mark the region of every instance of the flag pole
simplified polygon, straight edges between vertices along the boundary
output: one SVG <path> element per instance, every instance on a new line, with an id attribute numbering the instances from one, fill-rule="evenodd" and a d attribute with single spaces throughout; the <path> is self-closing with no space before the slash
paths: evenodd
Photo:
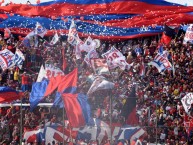
<path id="1" fill-rule="evenodd" d="M 22 115 L 23 117 L 22 110 L 22 94 L 20 97 L 21 104 L 20 107 L 20 145 L 22 144 L 22 127 L 23 129 L 22 122 Z"/>
<path id="2" fill-rule="evenodd" d="M 64 129 L 65 125 L 64 121 L 65 123 L 64 114 L 64 108 L 62 109 L 63 117 L 63 129 L 62 127 L 63 133 L 63 145 L 64 145 Z"/>
<path id="3" fill-rule="evenodd" d="M 114 144 L 112 142 L 112 94 L 109 89 L 108 93 L 109 91 L 110 101 L 110 145 Z"/>

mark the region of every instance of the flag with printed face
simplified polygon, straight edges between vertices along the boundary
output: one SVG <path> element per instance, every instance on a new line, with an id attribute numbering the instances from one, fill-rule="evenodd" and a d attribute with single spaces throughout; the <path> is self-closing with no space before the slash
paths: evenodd
<path id="1" fill-rule="evenodd" d="M 36 24 L 36 26 L 34 31 L 35 33 L 35 35 L 37 35 L 43 38 L 47 31 L 38 21 Z"/>
<path id="2" fill-rule="evenodd" d="M 185 95 L 181 100 L 183 106 L 186 113 L 189 114 L 189 110 L 191 107 L 192 102 L 193 104 L 193 93 L 189 93 Z"/>
<path id="3" fill-rule="evenodd" d="M 102 90 L 106 90 L 114 88 L 114 83 L 111 82 L 106 80 L 102 77 L 101 76 L 97 76 L 89 89 L 87 94 L 90 95 L 96 91 Z"/>
<path id="4" fill-rule="evenodd" d="M 5 28 L 4 31 L 4 39 L 6 39 L 10 38 L 11 34 L 11 31 L 7 28 Z"/>
<path id="5" fill-rule="evenodd" d="M 59 37 L 57 33 L 56 33 L 52 39 L 50 43 L 52 45 L 56 44 L 59 40 Z"/>
<path id="6" fill-rule="evenodd" d="M 188 42 L 192 44 L 193 44 L 193 36 L 192 38 L 193 34 L 193 24 L 190 24 L 186 31 L 186 33 L 184 37 L 183 44 L 186 44 Z"/>
<path id="7" fill-rule="evenodd" d="M 121 67 L 119 68 L 123 70 L 125 69 L 129 69 L 130 67 L 131 66 L 127 63 L 125 58 L 121 52 L 114 47 L 111 47 L 111 49 L 105 53 L 101 55 L 103 56 L 102 57 L 106 59 L 107 61 L 107 62 L 109 69 L 113 69 L 117 67 Z"/>
<path id="8" fill-rule="evenodd" d="M 3 70 L 8 69 L 6 68 L 10 68 L 14 66 L 14 54 L 10 51 L 7 49 L 3 49 L 5 50 L 0 51 L 0 65 Z"/>
<path id="9" fill-rule="evenodd" d="M 89 66 L 91 65 L 91 61 L 90 63 L 91 59 L 95 58 L 99 58 L 99 56 L 95 49 L 93 49 L 89 51 L 85 57 L 84 60 L 87 64 Z"/>
<path id="10" fill-rule="evenodd" d="M 25 58 L 22 52 L 18 49 L 17 48 L 14 56 L 14 64 L 20 68 L 21 70 L 24 60 L 25 62 Z"/>
<path id="11" fill-rule="evenodd" d="M 105 59 L 91 59 L 91 65 L 95 73 L 95 74 L 100 75 L 109 75 L 110 74 L 109 69 L 107 63 Z"/>
<path id="12" fill-rule="evenodd" d="M 90 51 L 96 48 L 97 44 L 93 39 L 89 36 L 84 43 L 80 46 L 80 50 L 83 51 L 89 52 Z"/>
<path id="13" fill-rule="evenodd" d="M 166 70 L 172 70 L 172 66 L 167 57 L 168 57 L 168 52 L 167 51 L 163 51 L 163 54 L 158 53 L 155 57 L 154 60 L 149 63 L 148 64 L 148 65 L 152 65 L 156 67 L 160 73 L 161 72 L 162 72 Z"/>

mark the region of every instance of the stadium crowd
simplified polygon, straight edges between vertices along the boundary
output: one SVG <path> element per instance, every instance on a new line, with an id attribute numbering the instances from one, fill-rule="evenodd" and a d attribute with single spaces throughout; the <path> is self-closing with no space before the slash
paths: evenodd
<path id="1" fill-rule="evenodd" d="M 142 141 L 144 144 L 157 142 L 169 145 L 178 145 L 193 144 L 192 134 L 187 134 L 184 124 L 184 120 L 185 112 L 181 102 L 181 98 L 191 91 L 192 93 L 193 85 L 193 60 L 191 56 L 193 52 L 192 44 L 188 43 L 184 45 L 183 42 L 184 32 L 171 41 L 170 45 L 164 47 L 169 53 L 169 61 L 174 65 L 175 71 L 166 71 L 160 74 L 156 68 L 147 64 L 153 60 L 158 50 L 159 38 L 156 36 L 135 39 L 119 42 L 101 42 L 100 47 L 96 49 L 100 56 L 112 46 L 114 46 L 121 51 L 126 58 L 128 63 L 133 65 L 129 70 L 121 71 L 117 69 L 112 71 L 114 78 L 110 77 L 107 79 L 115 83 L 115 87 L 110 94 L 105 91 L 100 91 L 93 94 L 88 100 L 92 110 L 92 116 L 100 119 L 104 121 L 109 121 L 112 116 L 112 123 L 119 123 L 123 125 L 127 122 L 122 115 L 121 117 L 121 110 L 134 84 L 137 86 L 136 92 L 137 100 L 136 111 L 138 119 L 138 124 L 133 124 L 133 125 L 142 127 L 146 132 Z M 60 38 L 60 40 L 53 48 L 46 48 L 43 44 L 43 39 L 39 38 L 39 46 L 35 48 L 32 41 L 30 50 L 21 45 L 21 38 L 13 35 L 11 39 L 4 39 L 2 34 L 0 44 L 1 50 L 6 48 L 14 52 L 18 47 L 24 54 L 26 59 L 21 70 L 17 67 L 1 72 L 0 80 L 1 86 L 8 86 L 17 90 L 18 91 L 23 92 L 22 103 L 29 103 L 29 96 L 31 89 L 32 83 L 37 80 L 38 73 L 42 64 L 49 63 L 61 68 L 63 62 L 61 53 L 63 48 L 65 51 L 65 58 L 67 62 L 67 66 L 64 72 L 66 74 L 72 71 L 74 67 L 78 67 L 79 71 L 78 87 L 79 91 L 86 93 L 91 85 L 91 83 L 88 79 L 91 74 L 94 74 L 93 70 L 84 62 L 84 52 L 82 55 L 82 59 L 76 60 L 73 47 L 67 42 L 66 38 Z M 43 127 L 48 123 L 56 123 L 63 124 L 62 109 L 55 107 L 38 107 L 31 113 L 29 107 L 22 107 L 22 118 L 21 113 L 20 106 L 12 106 L 8 107 L 0 107 L 0 144 L 18 144 L 20 140 L 21 119 L 22 119 L 23 131 L 27 129 L 33 129 L 39 127 Z M 145 75 L 141 77 L 139 74 L 140 70 L 140 62 L 144 59 L 145 67 Z M 48 103 L 53 103 L 54 99 L 54 95 L 51 95 L 41 102 Z M 112 96 L 112 114 L 110 114 L 110 95 Z M 141 48 L 140 55 L 136 53 L 135 48 Z M 21 99 L 13 101 L 19 103 L 21 103 Z M 32 144 L 39 144 L 34 141 Z M 59 144 L 53 142 L 49 144 Z"/>

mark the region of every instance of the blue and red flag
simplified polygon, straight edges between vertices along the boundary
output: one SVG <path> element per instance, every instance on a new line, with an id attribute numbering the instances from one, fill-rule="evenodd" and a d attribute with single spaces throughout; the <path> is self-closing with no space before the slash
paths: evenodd
<path id="1" fill-rule="evenodd" d="M 76 67 L 72 72 L 62 78 L 57 91 L 62 94 L 61 95 L 63 99 L 64 104 L 68 119 L 71 127 L 80 127 L 85 125 L 85 120 L 84 116 L 83 111 L 79 102 L 78 101 L 77 87 L 78 70 Z"/>
<path id="2" fill-rule="evenodd" d="M 21 94 L 15 90 L 9 87 L 2 86 L 1 88 L 0 86 L 0 103 L 11 102 L 15 100 L 20 99 Z"/>
<path id="3" fill-rule="evenodd" d="M 122 116 L 124 116 L 126 121 L 126 124 L 130 125 L 134 125 L 138 124 L 138 121 L 136 113 L 136 98 L 137 100 L 136 95 L 135 85 L 134 85 L 131 91 L 131 92 L 128 97 L 122 109 Z"/>
<path id="4" fill-rule="evenodd" d="M 173 36 L 174 38 L 175 34 L 175 29 L 170 28 L 169 26 L 165 25 L 163 35 L 162 33 L 162 37 L 160 41 L 160 42 L 166 45 L 168 45 L 171 41 Z"/>

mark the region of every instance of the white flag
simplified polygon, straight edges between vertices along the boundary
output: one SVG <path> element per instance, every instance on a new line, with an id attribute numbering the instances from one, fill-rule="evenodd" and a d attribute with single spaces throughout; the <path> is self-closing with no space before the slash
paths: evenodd
<path id="1" fill-rule="evenodd" d="M 52 39 L 50 43 L 52 45 L 56 44 L 58 42 L 59 38 L 58 34 L 56 33 Z"/>
<path id="2" fill-rule="evenodd" d="M 183 106 L 186 113 L 188 114 L 190 113 L 188 113 L 190 108 L 191 108 L 191 104 L 193 103 L 193 93 L 188 93 L 188 94 L 184 96 L 181 100 Z"/>
<path id="3" fill-rule="evenodd" d="M 39 72 L 38 77 L 36 82 L 41 82 L 43 78 L 47 77 L 46 76 L 46 71 L 43 66 L 44 65 L 42 65 Z"/>
<path id="4" fill-rule="evenodd" d="M 110 82 L 106 80 L 102 77 L 98 77 L 100 76 L 96 77 L 96 78 L 92 84 L 87 94 L 89 95 L 96 91 L 101 90 L 105 90 L 114 88 L 114 83 Z"/>
<path id="5" fill-rule="evenodd" d="M 38 21 L 36 24 L 36 26 L 35 30 L 34 30 L 36 35 L 38 35 L 43 38 L 47 31 Z"/>
<path id="6" fill-rule="evenodd" d="M 107 60 L 107 62 L 109 69 L 113 69 L 117 67 L 120 67 L 120 69 L 125 70 L 125 69 L 129 69 L 130 67 L 130 66 L 126 61 L 125 56 L 123 56 L 123 54 L 118 50 L 114 47 L 110 47 L 112 48 L 101 56 Z"/>
<path id="7" fill-rule="evenodd" d="M 187 44 L 185 43 L 190 42 L 192 45 L 193 43 L 193 36 L 192 38 L 193 34 L 193 24 L 190 24 L 186 31 L 186 33 L 184 39 L 183 44 Z"/>
<path id="8" fill-rule="evenodd" d="M 10 68 L 14 66 L 14 54 L 10 51 L 7 49 L 3 49 L 5 50 L 0 51 L 0 65 L 3 70 Z"/>

